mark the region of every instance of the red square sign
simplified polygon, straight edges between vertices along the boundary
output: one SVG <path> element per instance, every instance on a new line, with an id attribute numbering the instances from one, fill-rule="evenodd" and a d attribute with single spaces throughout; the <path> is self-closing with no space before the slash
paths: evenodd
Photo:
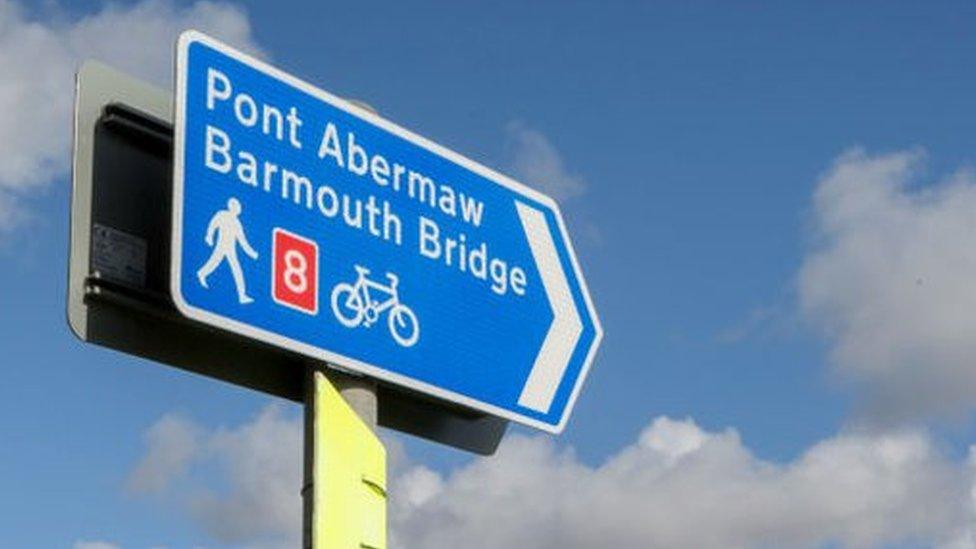
<path id="1" fill-rule="evenodd" d="M 274 302 L 315 316 L 318 311 L 318 247 L 315 242 L 280 228 L 274 228 L 273 235 L 272 293 Z"/>

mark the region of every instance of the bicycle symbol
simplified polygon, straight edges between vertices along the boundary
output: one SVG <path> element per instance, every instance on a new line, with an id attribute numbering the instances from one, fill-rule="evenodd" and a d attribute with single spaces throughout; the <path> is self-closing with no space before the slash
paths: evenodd
<path id="1" fill-rule="evenodd" d="M 341 282 L 334 287 L 331 294 L 331 304 L 333 312 L 340 323 L 348 328 L 355 328 L 360 326 L 369 327 L 376 323 L 382 313 L 388 310 L 388 326 L 393 339 L 403 347 L 413 346 L 419 338 L 420 328 L 416 315 L 410 308 L 400 302 L 397 289 L 399 278 L 393 273 L 386 273 L 390 284 L 387 286 L 367 278 L 370 272 L 367 268 L 355 264 L 358 275 L 356 282 L 352 284 Z M 371 295 L 371 289 L 390 296 L 384 301 L 375 300 Z"/>

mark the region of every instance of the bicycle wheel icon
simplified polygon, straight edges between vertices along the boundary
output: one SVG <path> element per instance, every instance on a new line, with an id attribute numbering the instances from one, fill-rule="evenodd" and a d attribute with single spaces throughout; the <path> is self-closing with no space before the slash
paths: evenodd
<path id="1" fill-rule="evenodd" d="M 333 289 L 331 295 L 331 306 L 336 319 L 345 327 L 352 329 L 362 326 L 368 328 L 377 322 L 383 313 L 387 313 L 387 323 L 389 331 L 396 343 L 404 347 L 411 347 L 418 341 L 420 333 L 419 321 L 413 310 L 400 302 L 397 288 L 400 279 L 394 273 L 387 273 L 389 284 L 385 285 L 370 279 L 368 268 L 355 266 L 358 276 L 355 283 L 340 282 Z M 374 293 L 385 297 L 381 299 L 373 298 Z"/>
<path id="2" fill-rule="evenodd" d="M 366 309 L 360 294 L 353 285 L 346 283 L 340 283 L 334 287 L 331 296 L 331 302 L 333 311 L 337 319 L 344 326 L 348 328 L 355 328 L 362 324 L 366 313 Z"/>
<path id="3" fill-rule="evenodd" d="M 392 308 L 388 316 L 389 330 L 395 341 L 400 345 L 404 347 L 409 347 L 415 344 L 419 337 L 419 323 L 415 314 L 411 309 L 404 305 L 398 304 Z"/>

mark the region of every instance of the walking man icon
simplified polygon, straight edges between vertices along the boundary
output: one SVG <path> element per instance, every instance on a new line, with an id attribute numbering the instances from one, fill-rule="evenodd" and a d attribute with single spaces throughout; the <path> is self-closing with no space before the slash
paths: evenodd
<path id="1" fill-rule="evenodd" d="M 249 243 L 246 237 L 239 217 L 242 209 L 240 202 L 235 198 L 230 198 L 227 203 L 227 209 L 218 211 L 210 221 L 205 238 L 206 244 L 214 249 L 208 261 L 197 271 L 198 282 L 205 288 L 209 288 L 207 278 L 226 260 L 233 276 L 240 304 L 248 304 L 253 302 L 253 298 L 247 295 L 244 277 L 237 253 L 237 245 L 253 260 L 258 259 L 258 254 Z M 216 235 L 216 246 L 214 241 Z"/>

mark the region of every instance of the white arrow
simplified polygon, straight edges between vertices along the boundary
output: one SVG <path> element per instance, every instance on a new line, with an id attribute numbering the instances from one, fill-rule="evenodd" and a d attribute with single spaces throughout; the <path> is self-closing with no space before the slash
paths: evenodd
<path id="1" fill-rule="evenodd" d="M 543 212 L 516 201 L 517 210 L 529 243 L 532 255 L 537 265 L 554 317 L 519 399 L 519 405 L 544 413 L 548 412 L 582 332 L 582 323 L 568 284 L 567 278 L 555 246 L 548 223 Z"/>

